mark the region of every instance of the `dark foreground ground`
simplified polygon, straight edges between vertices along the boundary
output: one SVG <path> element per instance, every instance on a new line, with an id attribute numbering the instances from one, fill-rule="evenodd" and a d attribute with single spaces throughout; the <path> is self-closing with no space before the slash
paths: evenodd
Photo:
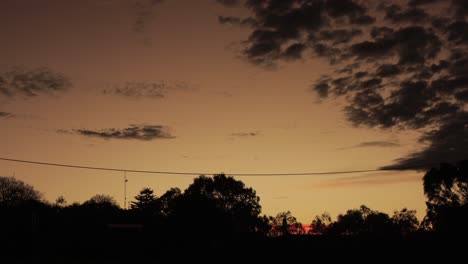
<path id="1" fill-rule="evenodd" d="M 9 237 L 2 236 L 1 255 L 0 263 L 149 263 L 188 262 L 192 263 L 257 262 L 279 262 L 288 263 L 299 262 L 334 261 L 338 260 L 345 261 L 398 262 L 404 261 L 431 262 L 436 261 L 451 262 L 455 260 L 464 264 L 467 254 L 466 236 L 444 236 L 431 233 L 422 233 L 414 234 L 405 238 L 399 237 L 390 238 L 376 237 L 327 237 L 306 235 L 271 238 L 256 236 L 249 236 L 227 239 L 216 239 L 204 237 L 162 237 L 142 231 L 117 231 L 113 230 L 99 233 L 63 234 L 52 234 L 30 233 L 23 236 Z"/>

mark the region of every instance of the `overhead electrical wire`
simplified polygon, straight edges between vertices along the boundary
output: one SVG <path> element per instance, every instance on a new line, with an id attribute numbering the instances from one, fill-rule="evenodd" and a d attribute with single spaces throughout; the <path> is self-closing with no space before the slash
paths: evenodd
<path id="1" fill-rule="evenodd" d="M 44 162 L 35 161 L 18 159 L 6 158 L 0 157 L 0 160 L 14 162 L 31 164 L 47 166 L 64 167 L 69 168 L 84 169 L 93 170 L 110 171 L 121 172 L 138 173 L 155 174 L 178 175 L 210 175 L 223 174 L 222 172 L 218 173 L 196 172 L 186 172 L 164 171 L 140 170 L 127 169 L 104 167 L 84 166 L 71 164 L 67 164 Z M 381 168 L 377 169 L 352 170 L 336 171 L 314 172 L 288 173 L 224 173 L 231 176 L 253 176 L 251 177 L 260 176 L 300 176 L 323 175 L 333 175 L 342 174 L 361 173 L 365 173 L 383 171 L 387 171 L 398 170 L 396 169 L 386 169 Z M 406 167 L 403 169 L 416 169 L 425 167 L 427 166 L 417 166 L 413 167 Z"/>

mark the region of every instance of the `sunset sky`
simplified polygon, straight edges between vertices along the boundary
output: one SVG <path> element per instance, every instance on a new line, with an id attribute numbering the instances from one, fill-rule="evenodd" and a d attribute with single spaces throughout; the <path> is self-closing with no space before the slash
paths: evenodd
<path id="1" fill-rule="evenodd" d="M 385 1 L 287 0 L 193 0 L 80 0 L 1 0 L 0 5 L 0 34 L 2 38 L 0 68 L 0 157 L 77 165 L 143 170 L 219 173 L 291 173 L 359 170 L 383 168 L 396 170 L 338 175 L 235 177 L 257 191 L 264 213 L 270 215 L 289 210 L 303 223 L 310 223 L 314 216 L 326 210 L 333 216 L 364 204 L 373 209 L 389 213 L 404 207 L 417 210 L 420 220 L 425 214 L 422 180 L 423 172 L 403 168 L 457 161 L 468 157 L 467 107 L 468 97 L 468 7 L 465 1 Z M 34 186 L 51 202 L 62 194 L 69 203 L 82 202 L 99 193 L 109 194 L 123 205 L 123 173 L 51 167 L 0 161 L 0 175 L 16 177 Z M 128 173 L 127 195 L 130 201 L 143 187 L 152 187 L 159 196 L 171 187 L 186 188 L 195 176 Z"/>

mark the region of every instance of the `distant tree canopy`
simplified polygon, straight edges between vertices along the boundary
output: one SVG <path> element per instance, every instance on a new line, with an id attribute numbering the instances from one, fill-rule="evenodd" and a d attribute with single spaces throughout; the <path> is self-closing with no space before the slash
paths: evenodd
<path id="1" fill-rule="evenodd" d="M 433 168 L 424 175 L 424 192 L 427 197 L 427 212 L 426 219 L 432 226 L 435 230 L 444 231 L 453 231 L 462 229 L 467 230 L 466 224 L 468 221 L 468 160 L 459 162 L 457 165 L 445 164 L 441 164 L 440 168 Z"/>
<path id="2" fill-rule="evenodd" d="M 27 184 L 20 180 L 16 179 L 12 177 L 4 177 L 0 176 L 0 207 L 6 207 L 17 206 L 29 202 L 39 202 L 42 197 L 40 193 L 34 189 L 31 185 Z"/>
<path id="3" fill-rule="evenodd" d="M 85 201 L 82 205 L 84 207 L 99 209 L 119 209 L 119 206 L 113 197 L 103 194 L 99 194 L 92 196 L 89 200 Z"/>
<path id="4" fill-rule="evenodd" d="M 403 209 L 399 211 L 395 211 L 392 217 L 392 221 L 396 229 L 400 234 L 404 235 L 408 234 L 417 230 L 419 226 L 419 222 L 416 216 L 416 211 L 414 210 L 408 210 L 407 208 L 403 208 Z"/>
<path id="5" fill-rule="evenodd" d="M 386 214 L 376 211 L 374 211 L 367 207 L 362 204 L 359 209 L 355 209 L 349 210 L 343 215 L 339 215 L 337 221 L 331 225 L 331 233 L 338 235 L 357 235 L 370 234 L 379 235 L 392 233 L 393 229 L 393 225 L 390 217 Z"/>

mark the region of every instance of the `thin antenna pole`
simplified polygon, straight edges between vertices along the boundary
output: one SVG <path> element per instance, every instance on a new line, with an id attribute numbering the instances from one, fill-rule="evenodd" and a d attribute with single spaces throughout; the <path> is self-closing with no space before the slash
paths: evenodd
<path id="1" fill-rule="evenodd" d="M 126 190 L 126 186 L 128 181 L 126 177 L 126 171 L 124 171 L 124 208 L 126 211 L 127 207 L 127 201 Z"/>

